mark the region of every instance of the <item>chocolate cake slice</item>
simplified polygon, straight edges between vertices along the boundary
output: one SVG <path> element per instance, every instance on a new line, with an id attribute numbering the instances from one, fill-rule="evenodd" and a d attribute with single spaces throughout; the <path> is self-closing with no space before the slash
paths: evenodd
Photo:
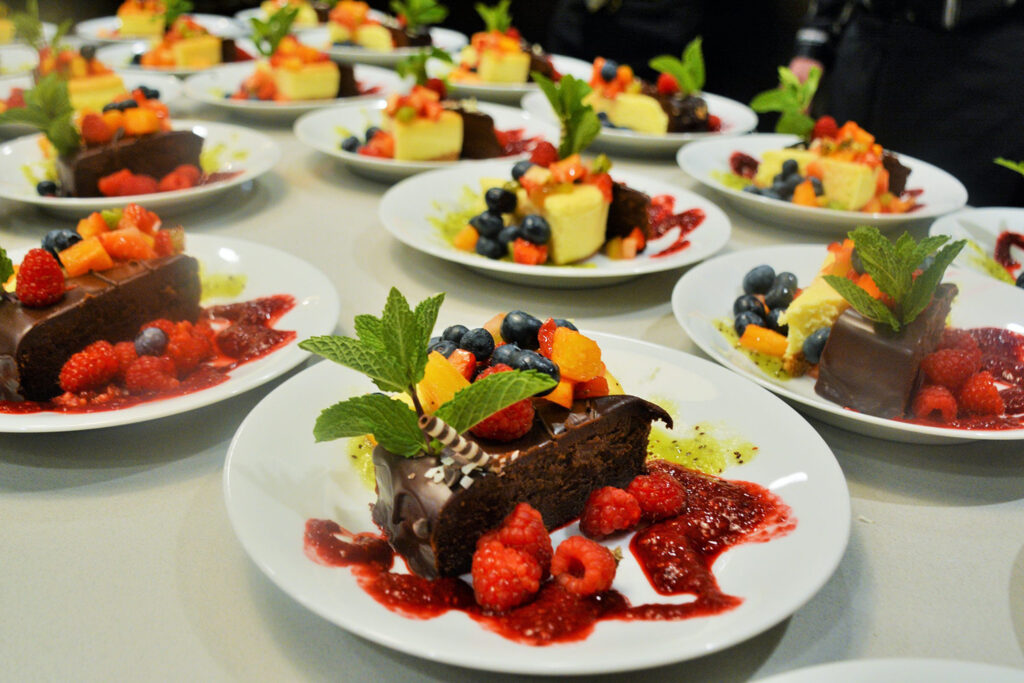
<path id="1" fill-rule="evenodd" d="M 697 95 L 679 93 L 667 94 L 659 92 L 655 84 L 644 83 L 642 93 L 656 99 L 668 117 L 667 132 L 673 133 L 690 132 L 705 132 L 710 129 L 709 114 L 706 101 Z"/>
<path id="2" fill-rule="evenodd" d="M 463 141 L 460 153 L 460 159 L 485 159 L 503 156 L 504 150 L 497 138 L 493 118 L 487 114 L 477 111 L 471 111 L 460 106 L 452 108 L 463 118 Z"/>
<path id="3" fill-rule="evenodd" d="M 373 453 L 378 499 L 373 508 L 373 519 L 416 574 L 430 578 L 468 572 L 478 537 L 499 524 L 518 502 L 527 502 L 540 512 L 548 530 L 564 525 L 579 515 L 590 492 L 602 486 L 623 487 L 643 471 L 651 422 L 658 419 L 671 427 L 671 418 L 662 408 L 632 395 L 618 395 L 575 401 L 571 410 L 546 401 L 539 404 L 533 428 L 526 436 L 507 444 L 478 439 L 474 440 L 503 465 L 500 473 L 487 472 L 475 478 L 469 487 L 434 482 L 427 471 L 437 467 L 445 455 L 404 458 L 377 447 Z"/>
<path id="4" fill-rule="evenodd" d="M 933 351 L 939 342 L 952 301 L 958 291 L 955 285 L 947 283 L 938 286 L 928 307 L 898 333 L 893 334 L 888 326 L 876 324 L 851 308 L 843 312 L 834 324 L 821 356 L 815 390 L 821 396 L 840 405 L 866 414 L 887 418 L 899 418 L 905 415 L 910 397 L 921 383 L 920 364 L 924 356 Z"/>
<path id="5" fill-rule="evenodd" d="M 79 197 L 93 197 L 102 196 L 98 186 L 100 179 L 123 169 L 160 179 L 182 164 L 190 164 L 198 167 L 204 139 L 190 130 L 172 130 L 136 137 L 124 137 L 100 146 L 81 148 L 72 155 L 58 157 L 56 165 L 62 191 L 66 196 Z"/>
<path id="6" fill-rule="evenodd" d="M 45 308 L 27 308 L 9 294 L 0 299 L 0 400 L 47 400 L 61 393 L 58 378 L 61 367 L 72 354 L 100 339 L 114 342 L 132 339 L 142 324 L 158 318 L 195 321 L 199 314 L 200 284 L 197 259 L 179 254 L 143 261 L 131 261 L 118 264 L 108 270 L 71 278 L 66 281 L 68 289 L 60 302 Z"/>
<path id="7" fill-rule="evenodd" d="M 649 211 L 651 203 L 651 197 L 643 192 L 629 187 L 625 184 L 620 182 L 613 182 L 612 189 L 612 199 L 609 209 L 606 231 L 606 241 L 616 237 L 625 237 L 632 233 L 634 228 L 640 228 L 648 240 L 656 237 L 652 234 Z"/>
<path id="8" fill-rule="evenodd" d="M 359 87 L 354 74 L 354 67 L 350 64 L 343 63 L 337 60 L 333 60 L 339 71 L 340 76 L 337 98 L 358 96 L 360 93 Z"/>

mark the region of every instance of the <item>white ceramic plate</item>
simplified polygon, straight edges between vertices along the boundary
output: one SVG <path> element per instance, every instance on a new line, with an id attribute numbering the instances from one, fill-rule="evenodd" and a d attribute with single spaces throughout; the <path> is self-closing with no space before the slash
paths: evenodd
<path id="1" fill-rule="evenodd" d="M 345 629 L 396 650 L 448 664 L 524 674 L 593 674 L 649 667 L 705 655 L 750 638 L 786 618 L 812 597 L 832 574 L 844 551 L 849 534 L 850 504 L 845 480 L 830 450 L 815 431 L 783 402 L 724 369 L 685 353 L 616 336 L 593 334 L 608 364 L 630 392 L 672 405 L 678 412 L 678 434 L 699 422 L 715 422 L 759 446 L 758 455 L 750 463 L 726 470 L 724 477 L 755 482 L 774 490 L 792 509 L 798 523 L 793 533 L 764 544 L 746 544 L 727 551 L 713 566 L 722 590 L 745 600 L 737 609 L 712 617 L 670 622 L 601 622 L 584 642 L 537 647 L 516 644 L 486 630 L 459 612 L 428 621 L 406 619 L 384 608 L 360 589 L 347 569 L 324 567 L 306 558 L 301 546 L 307 518 L 331 518 L 352 532 L 376 531 L 367 508 L 375 497 L 352 471 L 342 443 L 314 443 L 311 429 L 320 410 L 350 395 L 373 391 L 373 384 L 353 371 L 324 361 L 289 380 L 264 399 L 243 422 L 230 445 L 224 473 L 225 502 L 236 534 L 252 559 L 279 587 L 304 606 Z M 654 593 L 628 551 L 616 575 L 615 586 L 635 604 L 665 600 Z M 553 535 L 555 544 L 576 528 L 575 523 Z M 625 540 L 616 538 L 611 545 L 627 546 Z"/>
<path id="2" fill-rule="evenodd" d="M 759 160 L 765 150 L 784 148 L 797 140 L 796 136 L 775 134 L 754 134 L 731 139 L 725 138 L 703 140 L 689 144 L 679 150 L 677 160 L 680 167 L 698 182 L 719 193 L 739 210 L 753 218 L 777 222 L 786 226 L 814 232 L 842 235 L 858 225 L 869 223 L 886 230 L 908 222 L 936 217 L 963 207 L 968 199 L 966 189 L 956 178 L 931 164 L 900 154 L 899 161 L 912 170 L 907 183 L 908 189 L 920 189 L 923 193 L 917 198 L 922 207 L 905 214 L 877 214 L 808 207 L 756 195 L 727 187 L 713 176 L 718 172 L 730 173 L 729 157 L 736 151 L 743 152 Z"/>
<path id="3" fill-rule="evenodd" d="M 944 443 L 978 440 L 1024 440 L 1024 429 L 1008 430 L 967 430 L 919 425 L 881 418 L 846 409 L 817 395 L 814 390 L 815 380 L 807 376 L 779 381 L 762 372 L 749 358 L 730 344 L 714 326 L 714 320 L 731 319 L 733 301 L 742 294 L 741 279 L 752 267 L 769 263 L 777 272 L 791 271 L 802 285 L 809 283 L 817 273 L 826 253 L 823 247 L 815 245 L 786 245 L 749 250 L 723 255 L 691 269 L 677 282 L 672 295 L 672 307 L 676 319 L 694 342 L 706 353 L 723 365 L 800 405 L 801 409 L 819 419 L 842 428 L 877 438 L 914 443 Z M 949 324 L 956 327 L 967 328 L 988 326 L 1011 329 L 1024 334 L 1024 291 L 1007 287 L 990 278 L 965 270 L 950 268 L 943 281 L 956 283 L 960 291 L 953 304 Z"/>
<path id="4" fill-rule="evenodd" d="M 31 72 L 39 63 L 38 53 L 31 46 L 16 43 L 14 44 L 0 45 L 0 76 L 5 77 L 21 75 Z"/>
<path id="5" fill-rule="evenodd" d="M 385 52 L 367 49 L 356 45 L 330 44 L 329 28 L 323 27 L 301 30 L 296 33 L 303 42 L 323 49 L 334 58 L 343 62 L 368 64 L 387 67 L 393 67 L 401 60 L 422 50 L 422 47 L 404 47 Z M 468 44 L 468 38 L 462 33 L 449 29 L 434 27 L 429 31 L 434 46 L 451 53 L 456 53 Z"/>
<path id="6" fill-rule="evenodd" d="M 757 125 L 758 117 L 749 107 L 731 99 L 704 92 L 702 96 L 707 103 L 709 113 L 719 117 L 722 123 L 721 130 L 714 132 L 699 132 L 654 134 L 602 127 L 594 145 L 613 151 L 630 152 L 640 154 L 665 154 L 674 153 L 685 144 L 701 139 L 741 135 L 752 131 Z M 535 91 L 525 95 L 522 100 L 522 107 L 532 114 L 550 121 L 558 122 L 543 92 Z"/>
<path id="7" fill-rule="evenodd" d="M 281 318 L 275 327 L 282 330 L 294 330 L 298 334 L 293 342 L 264 357 L 245 364 L 232 371 L 228 380 L 220 384 L 191 394 L 143 403 L 117 410 L 88 413 L 67 413 L 45 412 L 22 415 L 0 414 L 0 432 L 58 432 L 91 429 L 134 423 L 173 415 L 203 407 L 240 394 L 283 374 L 305 360 L 309 355 L 297 346 L 298 342 L 312 335 L 332 334 L 339 316 L 339 299 L 333 285 L 326 276 L 311 265 L 290 254 L 249 241 L 190 233 L 186 237 L 188 253 L 200 261 L 207 274 L 243 274 L 246 278 L 245 288 L 237 298 L 202 301 L 204 306 L 287 293 L 295 297 L 296 306 Z M 14 260 L 19 262 L 23 254 L 19 253 Z"/>
<path id="8" fill-rule="evenodd" d="M 293 117 L 313 110 L 368 97 L 376 97 L 401 89 L 403 82 L 393 71 L 370 66 L 355 66 L 355 77 L 361 89 L 374 91 L 364 96 L 328 99 L 279 102 L 275 101 L 231 99 L 227 96 L 237 91 L 244 80 L 253 74 L 256 62 L 242 62 L 212 68 L 188 77 L 184 82 L 185 93 L 191 98 L 216 107 L 264 117 Z"/>
<path id="9" fill-rule="evenodd" d="M 630 172 L 611 170 L 612 178 L 651 195 L 670 194 L 676 198 L 675 207 L 676 213 L 699 207 L 706 213 L 705 221 L 688 236 L 690 247 L 663 257 L 652 257 L 674 242 L 679 231 L 673 229 L 659 239 L 648 243 L 646 251 L 635 259 L 613 260 L 599 253 L 582 262 L 565 266 L 529 266 L 502 260 L 494 260 L 457 249 L 444 240 L 427 218 L 457 208 L 461 188 L 468 186 L 478 192 L 480 178 L 491 177 L 511 178 L 512 161 L 490 161 L 424 173 L 407 179 L 392 187 L 382 198 L 379 207 L 380 220 L 396 238 L 414 248 L 437 257 L 467 266 L 497 279 L 538 286 L 577 288 L 614 284 L 644 275 L 682 267 L 707 258 L 726 245 L 731 233 L 731 224 L 724 212 L 706 198 L 673 185 Z"/>
<path id="10" fill-rule="evenodd" d="M 984 681 L 988 683 L 1024 683 L 1024 671 L 984 663 L 939 659 L 913 659 L 893 658 L 889 659 L 859 660 L 830 663 L 796 670 L 761 679 L 761 683 L 820 683 L 824 681 L 831 683 L 909 683 L 916 682 L 941 683 L 963 683 L 967 681 Z"/>
<path id="11" fill-rule="evenodd" d="M 1011 207 L 986 207 L 982 208 L 968 208 L 942 217 L 934 222 L 929 229 L 929 235 L 949 235 L 956 239 L 966 238 L 972 240 L 989 258 L 993 257 L 996 242 L 999 235 L 1005 231 L 1024 234 L 1024 209 Z M 956 259 L 959 265 L 973 268 L 988 274 L 976 252 L 968 245 Z M 1024 263 L 1024 250 L 1011 245 L 1011 257 L 1019 263 Z M 1019 277 L 1024 269 L 1019 265 L 1013 272 L 1013 278 Z"/>
<path id="12" fill-rule="evenodd" d="M 119 36 L 117 32 L 122 24 L 117 16 L 105 16 L 80 22 L 76 25 L 75 31 L 79 36 L 92 40 L 106 42 L 130 42 L 147 39 L 139 36 Z M 229 38 L 238 38 L 248 35 L 246 29 L 232 18 L 210 14 L 189 14 L 190 17 L 212 34 Z"/>
<path id="13" fill-rule="evenodd" d="M 175 67 L 146 67 L 132 61 L 135 56 L 143 54 L 149 51 L 151 47 L 149 41 L 123 41 L 101 47 L 96 52 L 97 58 L 109 67 L 119 70 L 126 70 L 161 73 L 184 77 L 216 67 L 197 68 Z M 245 39 L 236 39 L 236 46 L 255 59 L 259 54 L 253 43 Z M 244 63 L 253 66 L 256 62 L 250 59 L 232 63 Z"/>
<path id="14" fill-rule="evenodd" d="M 354 135 L 362 139 L 367 128 L 372 125 L 379 126 L 381 117 L 380 113 L 386 105 L 385 99 L 371 102 L 355 102 L 305 115 L 296 122 L 294 129 L 296 135 L 301 141 L 319 151 L 338 158 L 355 172 L 374 179 L 388 182 L 401 179 L 425 171 L 452 167 L 456 164 L 472 165 L 481 163 L 481 160 L 445 161 L 405 161 L 372 157 L 341 150 L 340 143 L 349 135 Z M 478 110 L 493 117 L 497 130 L 523 129 L 525 137 L 540 136 L 550 142 L 556 143 L 560 133 L 556 127 L 538 120 L 521 110 L 496 104 L 480 103 Z M 506 157 L 510 159 L 526 158 L 526 154 Z"/>
<path id="15" fill-rule="evenodd" d="M 25 136 L 0 145 L 0 196 L 13 201 L 32 204 L 61 215 L 80 217 L 93 211 L 134 202 L 141 204 L 152 210 L 178 210 L 196 208 L 205 200 L 251 180 L 270 170 L 281 156 L 278 146 L 267 136 L 245 127 L 219 123 L 180 120 L 172 123 L 175 130 L 189 129 L 205 139 L 204 150 L 217 150 L 215 157 L 219 164 L 216 171 L 239 174 L 228 179 L 184 190 L 123 197 L 43 197 L 36 192 L 35 183 L 28 176 L 43 178 L 46 163 L 38 144 L 38 135 Z"/>
<path id="16" fill-rule="evenodd" d="M 448 85 L 451 92 L 458 98 L 472 97 L 512 105 L 518 105 L 526 94 L 539 91 L 538 86 L 532 82 L 511 84 L 512 83 L 470 83 L 451 81 Z M 551 55 L 552 64 L 557 71 L 563 75 L 568 74 L 585 81 L 589 80 L 591 72 L 591 64 L 572 57 L 556 55 Z M 455 66 L 433 60 L 428 65 L 428 72 L 433 76 L 445 76 Z M 457 55 L 453 55 L 453 59 L 458 60 Z"/>
<path id="17" fill-rule="evenodd" d="M 147 73 L 135 71 L 117 71 L 129 92 L 141 86 L 145 86 L 159 91 L 161 101 L 165 102 L 173 112 L 181 94 L 182 89 L 180 80 L 171 75 L 155 73 Z M 25 90 L 32 88 L 34 84 L 32 77 L 27 75 L 0 80 L 0 99 L 7 99 L 15 87 L 19 87 Z M 37 129 L 23 124 L 0 124 L 0 135 L 7 137 L 30 134 Z"/>

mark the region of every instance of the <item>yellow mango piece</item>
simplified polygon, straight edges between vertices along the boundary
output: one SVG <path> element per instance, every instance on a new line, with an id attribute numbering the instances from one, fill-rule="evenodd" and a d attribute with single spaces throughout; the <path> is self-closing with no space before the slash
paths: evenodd
<path id="1" fill-rule="evenodd" d="M 416 390 L 424 411 L 428 414 L 432 414 L 442 405 L 452 398 L 455 393 L 469 385 L 469 381 L 439 352 L 434 351 L 429 354 L 423 378 L 417 385 Z"/>

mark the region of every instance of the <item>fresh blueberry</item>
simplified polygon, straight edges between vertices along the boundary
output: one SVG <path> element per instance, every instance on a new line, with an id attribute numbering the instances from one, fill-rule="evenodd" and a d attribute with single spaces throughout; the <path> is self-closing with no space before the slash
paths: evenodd
<path id="1" fill-rule="evenodd" d="M 796 275 L 788 271 L 784 271 L 777 274 L 772 284 L 773 287 L 778 286 L 785 286 L 793 290 L 797 289 L 798 281 Z"/>
<path id="2" fill-rule="evenodd" d="M 565 319 L 559 318 L 555 318 L 554 321 L 556 327 L 563 327 L 574 331 L 578 331 L 578 328 L 571 322 Z"/>
<path id="3" fill-rule="evenodd" d="M 432 350 L 437 352 L 447 358 L 458 348 L 458 345 L 454 342 L 442 339 Z"/>
<path id="4" fill-rule="evenodd" d="M 598 112 L 598 118 L 602 126 L 610 128 L 615 128 L 614 124 L 611 121 L 609 115 L 605 112 Z"/>
<path id="5" fill-rule="evenodd" d="M 764 303 L 754 295 L 750 294 L 744 294 L 735 300 L 733 306 L 733 314 L 737 315 L 745 311 L 753 311 L 764 317 L 768 314 Z"/>
<path id="6" fill-rule="evenodd" d="M 120 111 L 120 102 L 109 102 L 102 107 L 102 112 L 105 113 L 109 111 L 117 110 Z"/>
<path id="7" fill-rule="evenodd" d="M 550 240 L 551 234 L 551 229 L 548 223 L 542 216 L 534 214 L 529 214 L 523 218 L 520 228 L 521 236 L 532 243 L 540 245 L 546 244 Z"/>
<path id="8" fill-rule="evenodd" d="M 471 352 L 478 361 L 482 362 L 489 358 L 494 350 L 494 340 L 490 332 L 483 328 L 475 328 L 466 332 L 462 337 L 459 343 L 459 347 Z"/>
<path id="9" fill-rule="evenodd" d="M 517 198 L 515 194 L 503 188 L 497 187 L 493 187 L 488 189 L 485 195 L 485 201 L 489 210 L 498 213 L 511 213 L 515 210 L 517 202 Z"/>
<path id="10" fill-rule="evenodd" d="M 155 327 L 147 327 L 140 332 L 134 339 L 134 346 L 137 354 L 141 356 L 146 355 L 156 356 L 162 354 L 166 347 L 168 342 L 168 338 L 165 332 L 159 328 Z"/>
<path id="11" fill-rule="evenodd" d="M 142 53 L 141 52 L 137 53 L 134 53 L 130 61 L 131 64 L 136 65 L 140 65 L 141 63 Z"/>
<path id="12" fill-rule="evenodd" d="M 129 109 L 138 108 L 138 103 L 133 99 L 129 98 L 118 102 L 117 101 L 118 109 L 123 112 Z"/>
<path id="13" fill-rule="evenodd" d="M 857 274 L 863 274 L 865 270 L 863 262 L 856 247 L 855 246 L 851 253 L 851 265 L 854 270 Z"/>
<path id="14" fill-rule="evenodd" d="M 88 62 L 94 59 L 96 55 L 96 45 L 87 44 L 80 47 L 79 53 L 82 58 Z"/>
<path id="15" fill-rule="evenodd" d="M 427 353 L 431 352 L 437 345 L 438 343 L 442 341 L 442 336 L 434 336 L 429 339 L 427 346 Z"/>
<path id="16" fill-rule="evenodd" d="M 520 352 L 516 358 L 516 364 L 512 367 L 519 370 L 535 370 L 548 375 L 552 377 L 556 382 L 560 380 L 560 371 L 557 365 L 547 358 L 534 351 L 529 350 L 525 350 Z M 551 392 L 555 388 L 553 387 L 547 391 L 539 392 L 537 395 L 543 396 Z"/>
<path id="17" fill-rule="evenodd" d="M 160 99 L 160 91 L 143 85 L 138 88 L 141 92 L 144 97 L 148 100 L 156 100 Z"/>
<path id="18" fill-rule="evenodd" d="M 799 175 L 792 175 L 780 181 L 773 182 L 771 189 L 782 197 L 788 200 L 792 195 L 797 185 L 799 185 L 802 179 Z"/>
<path id="19" fill-rule="evenodd" d="M 779 200 L 783 200 L 783 196 L 771 186 L 760 191 L 760 196 L 772 199 Z"/>
<path id="20" fill-rule="evenodd" d="M 521 349 L 536 350 L 539 346 L 537 335 L 542 324 L 540 320 L 533 316 L 520 310 L 512 310 L 506 315 L 502 323 L 500 331 L 501 337 L 507 342 L 517 344 Z"/>
<path id="21" fill-rule="evenodd" d="M 446 328 L 441 335 L 441 340 L 451 341 L 458 345 L 463 337 L 469 329 L 463 325 L 453 325 Z"/>
<path id="22" fill-rule="evenodd" d="M 781 171 L 784 178 L 797 174 L 799 170 L 799 166 L 796 160 L 792 159 L 786 159 L 782 164 Z"/>
<path id="23" fill-rule="evenodd" d="M 366 129 L 365 134 L 365 139 L 367 143 L 373 138 L 375 134 L 381 130 L 378 126 L 371 126 Z"/>
<path id="24" fill-rule="evenodd" d="M 475 228 L 480 236 L 489 238 L 493 240 L 498 237 L 499 233 L 505 226 L 501 215 L 488 210 L 471 218 L 468 223 Z"/>
<path id="25" fill-rule="evenodd" d="M 816 196 L 822 196 L 824 193 L 823 185 L 821 179 L 817 177 L 811 176 L 810 180 Z"/>
<path id="26" fill-rule="evenodd" d="M 519 346 L 513 343 L 507 343 L 496 347 L 491 355 L 491 365 L 505 364 L 511 367 L 515 367 L 516 359 L 521 352 Z"/>
<path id="27" fill-rule="evenodd" d="M 497 240 L 501 243 L 506 245 L 519 237 L 519 226 L 513 224 L 505 227 L 498 233 Z"/>
<path id="28" fill-rule="evenodd" d="M 785 285 L 775 284 L 765 295 L 765 304 L 772 310 L 776 309 L 785 310 L 791 303 L 795 295 L 795 290 Z"/>
<path id="29" fill-rule="evenodd" d="M 1015 283 L 1017 287 L 1022 288 L 1024 288 L 1024 271 L 1022 271 L 1022 272 L 1017 278 Z"/>
<path id="30" fill-rule="evenodd" d="M 789 330 L 788 325 L 784 325 L 780 324 L 778 318 L 785 311 L 782 309 L 773 309 L 768 314 L 766 321 L 768 328 L 783 335 L 788 335 Z"/>
<path id="31" fill-rule="evenodd" d="M 753 324 L 764 327 L 766 326 L 764 318 L 754 311 L 744 311 L 735 317 L 734 324 L 734 329 L 739 336 L 742 336 L 745 330 L 749 324 Z"/>
<path id="32" fill-rule="evenodd" d="M 528 160 L 522 160 L 515 164 L 512 169 L 511 175 L 514 180 L 519 181 L 524 174 L 535 164 Z"/>
<path id="33" fill-rule="evenodd" d="M 812 364 L 816 364 L 820 361 L 821 355 L 830 334 L 830 327 L 823 327 L 816 330 L 807 337 L 803 344 L 802 349 L 805 359 Z"/>
<path id="34" fill-rule="evenodd" d="M 760 265 L 747 272 L 743 279 L 743 291 L 747 294 L 765 294 L 771 287 L 775 279 L 775 271 L 770 265 Z"/>
<path id="35" fill-rule="evenodd" d="M 351 153 L 357 153 L 361 145 L 361 142 L 358 137 L 353 135 L 347 137 L 342 141 L 340 146 L 342 150 Z"/>
<path id="36" fill-rule="evenodd" d="M 755 195 L 763 195 L 762 189 L 755 185 L 751 184 L 744 187 L 741 191 Z"/>
<path id="37" fill-rule="evenodd" d="M 56 196 L 58 192 L 58 186 L 54 181 L 48 180 L 43 180 L 38 183 L 36 187 L 37 193 L 41 196 Z"/>
<path id="38" fill-rule="evenodd" d="M 76 231 L 66 228 L 50 230 L 44 237 L 42 241 L 42 247 L 58 258 L 59 252 L 82 240 L 82 237 Z"/>
<path id="39" fill-rule="evenodd" d="M 481 255 L 493 260 L 497 260 L 502 258 L 507 255 L 508 251 L 507 246 L 502 244 L 495 239 L 480 234 L 475 247 L 476 252 Z"/>
<path id="40" fill-rule="evenodd" d="M 607 59 L 601 68 L 600 75 L 603 81 L 610 83 L 616 79 L 618 70 L 618 64 L 615 62 Z"/>

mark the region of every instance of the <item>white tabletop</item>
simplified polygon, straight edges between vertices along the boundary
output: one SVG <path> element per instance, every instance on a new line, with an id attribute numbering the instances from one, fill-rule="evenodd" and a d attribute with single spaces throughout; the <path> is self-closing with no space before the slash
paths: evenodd
<path id="1" fill-rule="evenodd" d="M 434 680 L 438 681 L 525 680 L 452 667 L 409 657 L 353 636 L 301 607 L 273 585 L 246 556 L 230 529 L 221 491 L 222 468 L 229 440 L 247 412 L 282 380 L 196 412 L 139 425 L 68 434 L 0 436 L 0 680 Z M 851 487 L 853 523 L 849 546 L 837 571 L 820 592 L 789 619 L 759 636 L 715 655 L 662 668 L 617 676 L 622 680 L 747 680 L 837 660 L 894 657 L 951 658 L 1024 668 L 1024 461 L 1019 443 L 979 443 L 951 446 L 912 446 L 875 440 L 812 421 L 835 453 Z M 338 163 L 299 144 L 287 124 L 274 127 L 235 118 L 273 136 L 285 154 L 274 171 L 212 206 L 176 217 L 191 233 L 249 238 L 290 252 L 321 268 L 337 284 L 342 304 L 340 333 L 350 333 L 353 314 L 380 311 L 390 286 L 398 286 L 412 302 L 446 290 L 441 323 L 481 321 L 510 308 L 567 312 L 584 328 L 616 333 L 699 354 L 672 317 L 668 298 L 679 270 L 592 291 L 529 288 L 502 283 L 414 251 L 393 240 L 377 220 L 376 205 L 386 186 L 353 176 Z M 49 227 L 68 225 L 33 208 L 0 206 L 0 242 L 9 250 L 34 246 Z M 729 210 L 735 228 L 729 250 L 793 241 L 826 243 L 826 238 L 760 225 Z M 616 159 L 616 164 L 700 191 L 671 160 Z M 227 121 L 224 113 L 195 107 L 187 117 Z"/>

